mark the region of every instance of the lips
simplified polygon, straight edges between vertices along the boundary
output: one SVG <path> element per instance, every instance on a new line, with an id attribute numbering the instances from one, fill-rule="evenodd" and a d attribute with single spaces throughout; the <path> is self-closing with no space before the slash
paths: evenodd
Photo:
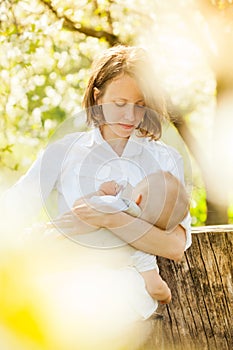
<path id="1" fill-rule="evenodd" d="M 119 125 L 123 128 L 127 130 L 129 130 L 135 127 L 133 126 L 135 125 L 127 124 L 123 124 L 119 123 Z"/>

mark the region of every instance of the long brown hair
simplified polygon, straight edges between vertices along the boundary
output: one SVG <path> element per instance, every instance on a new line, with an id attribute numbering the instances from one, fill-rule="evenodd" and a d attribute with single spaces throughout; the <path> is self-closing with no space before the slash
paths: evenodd
<path id="1" fill-rule="evenodd" d="M 144 49 L 138 47 L 118 45 L 106 50 L 98 59 L 93 62 L 92 71 L 85 93 L 83 101 L 83 106 L 87 112 L 87 121 L 88 125 L 93 125 L 98 126 L 104 123 L 104 118 L 101 107 L 96 105 L 96 102 L 94 98 L 94 88 L 96 88 L 100 91 L 99 96 L 100 97 L 104 95 L 107 85 L 114 79 L 123 74 L 127 74 L 136 80 L 144 97 L 146 108 L 146 112 L 142 121 L 138 127 L 138 136 L 149 137 L 155 140 L 159 139 L 161 136 L 161 120 L 168 117 L 165 105 L 165 100 L 160 88 L 158 80 L 153 72 L 148 56 Z"/>

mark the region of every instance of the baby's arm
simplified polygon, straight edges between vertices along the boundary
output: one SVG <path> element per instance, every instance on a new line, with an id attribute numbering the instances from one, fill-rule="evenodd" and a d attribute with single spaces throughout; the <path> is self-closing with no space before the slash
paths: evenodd
<path id="1" fill-rule="evenodd" d="M 144 279 L 146 285 L 146 289 L 153 299 L 159 300 L 161 304 L 166 304 L 170 303 L 171 299 L 171 293 L 170 289 L 165 281 L 162 279 L 157 270 L 153 269 L 148 271 L 140 272 L 142 276 Z"/>

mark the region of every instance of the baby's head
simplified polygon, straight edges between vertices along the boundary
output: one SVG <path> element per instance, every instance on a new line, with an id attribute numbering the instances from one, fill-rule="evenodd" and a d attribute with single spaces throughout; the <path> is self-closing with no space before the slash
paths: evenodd
<path id="1" fill-rule="evenodd" d="M 162 229 L 171 230 L 177 226 L 181 222 L 188 212 L 189 202 L 185 188 L 181 182 L 174 176 L 170 172 L 158 171 L 147 176 L 137 184 L 132 193 L 132 199 L 139 205 L 142 210 L 141 218 L 153 224 Z"/>

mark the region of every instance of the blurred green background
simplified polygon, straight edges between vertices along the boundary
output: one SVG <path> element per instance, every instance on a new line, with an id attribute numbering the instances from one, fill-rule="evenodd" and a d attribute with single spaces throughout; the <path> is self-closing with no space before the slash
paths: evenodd
<path id="1" fill-rule="evenodd" d="M 142 46 L 148 50 L 163 86 L 170 99 L 169 109 L 173 127 L 165 128 L 163 138 L 165 142 L 175 145 L 184 156 L 186 181 L 191 197 L 191 212 L 193 225 L 233 223 L 233 193 L 232 189 L 233 169 L 233 142 L 231 137 L 233 104 L 233 71 L 232 67 L 233 41 L 233 6 L 231 1 L 185 0 L 158 1 L 150 0 L 81 0 L 77 1 L 65 0 L 10 0 L 0 2 L 0 128 L 1 132 L 0 145 L 0 188 L 1 192 L 16 181 L 28 168 L 37 155 L 40 149 L 46 146 L 54 132 L 64 120 L 75 115 L 79 118 L 83 93 L 88 79 L 91 64 L 95 56 L 105 49 L 119 43 Z M 84 128 L 81 116 L 79 130 Z"/>

